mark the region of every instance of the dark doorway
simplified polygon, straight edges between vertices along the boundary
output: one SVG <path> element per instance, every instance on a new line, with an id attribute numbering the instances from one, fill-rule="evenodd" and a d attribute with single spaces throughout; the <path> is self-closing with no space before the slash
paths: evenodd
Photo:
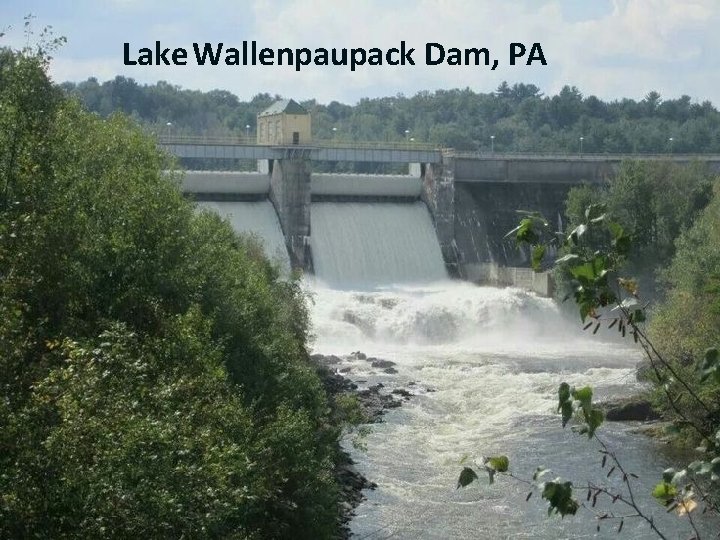
<path id="1" fill-rule="evenodd" d="M 298 145 L 299 143 L 299 132 L 293 132 L 292 139 L 292 144 L 294 145 Z"/>

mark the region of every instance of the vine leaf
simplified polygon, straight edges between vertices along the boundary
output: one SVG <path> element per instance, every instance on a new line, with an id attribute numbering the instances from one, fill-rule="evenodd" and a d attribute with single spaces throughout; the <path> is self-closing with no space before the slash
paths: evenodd
<path id="1" fill-rule="evenodd" d="M 477 475 L 473 469 L 468 467 L 464 467 L 461 472 L 457 484 L 457 490 L 461 487 L 466 487 L 474 481 L 478 479 Z"/>

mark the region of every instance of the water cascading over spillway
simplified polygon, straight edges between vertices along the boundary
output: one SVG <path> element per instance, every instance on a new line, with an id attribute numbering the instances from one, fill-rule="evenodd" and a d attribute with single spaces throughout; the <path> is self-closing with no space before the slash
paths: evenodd
<path id="1" fill-rule="evenodd" d="M 282 270 L 288 275 L 290 271 L 290 262 L 284 238 L 278 218 L 274 208 L 269 201 L 251 202 L 235 202 L 224 201 L 220 202 L 199 202 L 198 207 L 214 211 L 229 220 L 234 230 L 239 233 L 255 235 L 261 240 L 266 255 L 272 260 L 277 262 Z"/>
<path id="2" fill-rule="evenodd" d="M 423 203 L 348 203 L 318 202 L 312 204 L 312 229 L 311 240 L 314 269 L 318 279 L 334 288 L 372 288 L 386 285 L 438 281 L 447 277 L 441 252 L 429 211 Z"/>

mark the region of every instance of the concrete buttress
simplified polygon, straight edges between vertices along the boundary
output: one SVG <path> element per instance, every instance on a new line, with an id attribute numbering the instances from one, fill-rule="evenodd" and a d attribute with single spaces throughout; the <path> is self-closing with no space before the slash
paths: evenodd
<path id="1" fill-rule="evenodd" d="M 312 260 L 309 241 L 310 231 L 311 189 L 311 176 L 309 160 L 303 157 L 297 158 L 274 160 L 270 180 L 270 199 L 276 210 L 285 239 L 293 268 L 297 268 L 312 271 Z"/>

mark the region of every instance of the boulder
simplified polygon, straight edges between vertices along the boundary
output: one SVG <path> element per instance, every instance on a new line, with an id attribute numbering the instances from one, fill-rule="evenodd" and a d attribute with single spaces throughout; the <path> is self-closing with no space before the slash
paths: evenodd
<path id="1" fill-rule="evenodd" d="M 661 417 L 653 410 L 649 401 L 639 398 L 632 398 L 630 399 L 620 400 L 601 404 L 602 409 L 605 411 L 605 416 L 608 421 L 641 421 L 656 420 Z"/>

